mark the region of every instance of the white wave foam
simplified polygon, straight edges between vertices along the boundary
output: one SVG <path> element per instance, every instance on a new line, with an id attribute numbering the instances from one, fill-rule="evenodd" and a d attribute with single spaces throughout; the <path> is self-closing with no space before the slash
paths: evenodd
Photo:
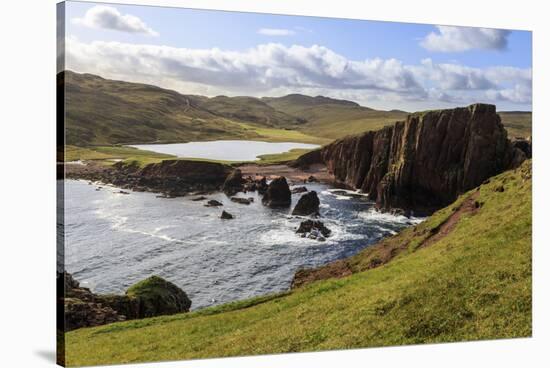
<path id="1" fill-rule="evenodd" d="M 369 210 L 365 211 L 359 212 L 358 216 L 364 220 L 369 221 L 375 221 L 383 223 L 393 224 L 397 223 L 401 224 L 414 225 L 419 224 L 426 219 L 422 217 L 407 217 L 403 215 L 395 215 L 387 212 L 383 212 L 379 211 L 374 208 L 370 208 Z"/>
<path id="2" fill-rule="evenodd" d="M 172 226 L 161 226 L 156 228 L 151 232 L 141 230 L 133 229 L 127 226 L 128 217 L 115 214 L 107 211 L 103 209 L 99 209 L 95 211 L 95 212 L 98 217 L 107 221 L 111 223 L 111 227 L 113 230 L 117 230 L 129 233 L 132 233 L 144 235 L 160 239 L 166 241 L 171 242 L 175 242 L 179 240 L 169 236 L 165 234 L 159 234 L 159 232 L 167 228 L 174 227 Z"/>
<path id="3" fill-rule="evenodd" d="M 359 189 L 355 190 L 342 189 L 334 188 L 330 188 L 325 191 L 331 194 L 334 193 L 344 193 L 355 196 L 361 196 L 368 197 L 368 193 L 361 192 Z"/>
<path id="4" fill-rule="evenodd" d="M 333 196 L 335 199 L 340 200 L 351 200 L 349 199 L 360 197 L 369 198 L 368 194 L 364 193 L 359 190 L 337 189 L 332 188 L 334 189 L 327 189 L 321 192 L 322 193 L 320 194 Z"/>
<path id="5" fill-rule="evenodd" d="M 327 227 L 331 230 L 331 235 L 323 242 L 305 237 L 303 238 L 295 232 L 302 218 L 298 218 L 288 219 L 287 218 L 273 221 L 274 227 L 261 235 L 259 240 L 262 244 L 269 245 L 293 245 L 297 246 L 326 245 L 336 244 L 343 241 L 361 239 L 368 239 L 366 236 L 358 234 L 353 234 L 347 231 L 345 225 L 340 221 L 324 219 L 323 221 Z"/>

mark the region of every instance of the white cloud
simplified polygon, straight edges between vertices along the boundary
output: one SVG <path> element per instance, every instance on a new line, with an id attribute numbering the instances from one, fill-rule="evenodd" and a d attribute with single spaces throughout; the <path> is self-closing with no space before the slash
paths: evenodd
<path id="1" fill-rule="evenodd" d="M 289 29 L 285 29 L 265 28 L 260 28 L 257 33 L 262 35 L 271 36 L 290 36 L 295 34 L 295 31 Z"/>
<path id="2" fill-rule="evenodd" d="M 158 36 L 159 34 L 148 26 L 139 18 L 135 16 L 127 14 L 121 14 L 115 7 L 100 5 L 96 5 L 88 10 L 85 14 L 83 18 L 72 18 L 73 23 L 93 28 L 97 28 L 114 30 L 132 33 L 140 33 L 152 36 Z"/>
<path id="3" fill-rule="evenodd" d="M 232 51 L 217 49 L 189 49 L 164 46 L 100 41 L 85 43 L 72 38 L 67 40 L 66 52 L 67 69 L 98 74 L 105 77 L 158 85 L 185 93 L 212 95 L 222 94 L 231 95 L 274 96 L 292 93 L 319 94 L 337 98 L 346 98 L 368 105 L 374 101 L 374 107 L 405 108 L 427 108 L 451 105 L 461 105 L 477 102 L 505 102 L 525 105 L 531 103 L 531 69 L 508 67 L 473 68 L 455 63 L 438 64 L 427 58 L 416 65 L 406 65 L 396 59 L 383 59 L 351 60 L 323 46 L 288 46 L 272 43 L 259 45 L 246 51 Z"/>
<path id="4" fill-rule="evenodd" d="M 448 63 L 434 64 L 431 59 L 425 59 L 421 61 L 421 65 L 416 67 L 410 67 L 422 79 L 434 81 L 441 89 L 448 90 L 484 90 L 496 87 L 492 78 L 488 78 L 486 70 L 464 66 L 456 63 Z"/>
<path id="5" fill-rule="evenodd" d="M 497 101 L 509 102 L 517 104 L 531 104 L 532 100 L 532 91 L 531 86 L 518 84 L 512 87 L 500 90 L 490 90 L 486 92 L 486 95 L 490 100 Z"/>
<path id="6" fill-rule="evenodd" d="M 361 61 L 349 60 L 325 47 L 315 45 L 310 47 L 296 46 L 289 47 L 279 44 L 263 44 L 243 52 L 226 51 L 215 48 L 211 49 L 189 49 L 152 45 L 141 45 L 113 42 L 102 42 L 82 43 L 73 39 L 67 46 L 68 69 L 94 70 L 98 73 L 125 73 L 129 75 L 164 75 L 179 80 L 247 91 L 265 91 L 279 87 L 359 89 L 388 90 L 406 92 L 422 89 L 411 73 L 396 59 L 376 59 Z"/>
<path id="7" fill-rule="evenodd" d="M 474 49 L 495 50 L 501 50 L 506 49 L 508 40 L 509 31 L 505 30 L 466 27 L 444 26 L 437 26 L 437 32 L 431 32 L 420 42 L 421 46 L 431 51 L 444 52 L 461 52 Z"/>

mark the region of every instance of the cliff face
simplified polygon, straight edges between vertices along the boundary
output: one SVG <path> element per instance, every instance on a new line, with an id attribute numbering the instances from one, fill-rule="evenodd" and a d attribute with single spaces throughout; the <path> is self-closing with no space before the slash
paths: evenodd
<path id="1" fill-rule="evenodd" d="M 346 137 L 321 148 L 319 152 L 304 158 L 307 163 L 317 156 L 334 175 L 336 179 L 350 186 L 368 193 L 380 209 L 401 208 L 430 212 L 454 201 L 458 195 L 481 184 L 484 180 L 505 170 L 519 165 L 526 157 L 524 152 L 512 145 L 497 113 L 494 105 L 476 104 L 468 107 L 434 111 L 409 115 L 406 120 L 374 132 L 367 132 L 357 136 Z M 302 164 L 299 158 L 297 165 Z"/>

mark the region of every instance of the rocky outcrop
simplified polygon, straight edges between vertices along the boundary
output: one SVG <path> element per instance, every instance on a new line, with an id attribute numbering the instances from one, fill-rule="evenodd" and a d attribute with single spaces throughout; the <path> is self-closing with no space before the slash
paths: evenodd
<path id="1" fill-rule="evenodd" d="M 127 298 L 136 298 L 139 302 L 139 318 L 151 317 L 161 315 L 166 315 L 184 312 L 188 312 L 191 306 L 191 301 L 187 296 L 185 292 L 172 283 L 157 276 L 152 276 L 135 284 L 126 291 Z"/>
<path id="2" fill-rule="evenodd" d="M 319 209 L 320 201 L 315 191 L 311 191 L 301 196 L 292 212 L 292 215 L 306 216 L 311 215 L 315 215 L 319 214 Z"/>
<path id="3" fill-rule="evenodd" d="M 291 202 L 291 194 L 286 178 L 281 176 L 275 179 L 270 182 L 266 191 L 262 199 L 262 203 L 267 206 L 272 208 L 281 207 L 286 207 L 290 206 Z"/>
<path id="4" fill-rule="evenodd" d="M 183 291 L 175 285 L 157 276 L 153 276 L 130 287 L 124 296 L 111 294 L 101 295 L 92 293 L 88 288 L 83 287 L 68 273 L 58 274 L 58 280 L 63 278 L 65 294 L 60 297 L 63 299 L 64 311 L 65 332 L 79 328 L 96 326 L 121 321 L 184 312 L 188 312 L 192 302 Z"/>
<path id="5" fill-rule="evenodd" d="M 83 179 L 108 183 L 124 189 L 131 189 L 137 191 L 148 191 L 162 193 L 169 197 L 182 196 L 192 192 L 208 192 L 220 190 L 228 178 L 232 175 L 234 170 L 230 166 L 219 163 L 187 160 L 163 160 L 163 161 L 142 166 L 135 163 L 118 162 L 109 169 L 77 172 L 74 176 L 68 174 L 68 178 Z"/>
<path id="6" fill-rule="evenodd" d="M 419 212 L 429 213 L 455 200 L 458 195 L 479 185 L 486 179 L 508 169 L 516 167 L 526 159 L 526 154 L 510 142 L 494 105 L 476 104 L 467 107 L 412 114 L 404 121 L 382 129 L 340 139 L 318 150 L 318 155 L 311 153 L 298 159 L 293 165 L 302 166 L 311 163 L 316 156 L 339 181 L 350 187 L 369 193 L 369 197 L 376 201 L 377 207 L 386 210 L 393 208 L 413 209 Z"/>
<path id="7" fill-rule="evenodd" d="M 81 287 L 77 281 L 73 279 L 69 273 L 58 275 L 58 279 L 64 280 L 65 286 L 65 294 L 63 299 L 65 331 L 69 331 L 81 327 L 96 326 L 126 320 L 126 316 L 120 314 L 110 306 L 104 304 L 97 300 L 95 295 L 87 288 Z"/>

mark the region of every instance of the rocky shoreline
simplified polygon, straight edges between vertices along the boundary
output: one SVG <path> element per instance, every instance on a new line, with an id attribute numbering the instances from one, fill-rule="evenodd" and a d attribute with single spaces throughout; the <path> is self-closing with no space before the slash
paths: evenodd
<path id="1" fill-rule="evenodd" d="M 312 181 L 318 181 L 326 183 L 334 183 L 333 177 L 327 173 L 324 167 L 318 167 L 313 170 L 304 170 L 294 169 L 284 165 L 244 165 L 237 168 L 229 165 L 214 162 L 187 160 L 164 160 L 158 163 L 148 164 L 142 167 L 136 164 L 121 162 L 108 166 L 91 161 L 80 164 L 65 163 L 65 179 L 86 180 L 92 182 L 112 185 L 122 189 L 140 192 L 146 191 L 160 194 L 165 197 L 177 197 L 195 194 L 206 194 L 221 191 L 230 196 L 239 192 L 256 191 L 263 195 L 267 189 L 267 180 L 271 181 L 283 176 L 291 184 L 306 183 Z"/>

